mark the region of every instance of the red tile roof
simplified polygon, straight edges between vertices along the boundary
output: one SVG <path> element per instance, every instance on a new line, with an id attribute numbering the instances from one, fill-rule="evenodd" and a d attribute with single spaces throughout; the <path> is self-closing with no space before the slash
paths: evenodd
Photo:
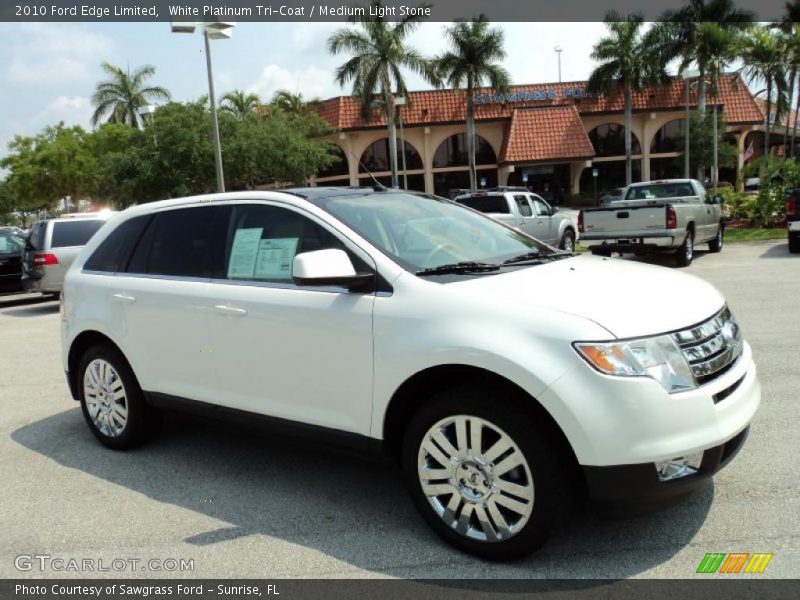
<path id="1" fill-rule="evenodd" d="M 559 159 L 588 159 L 595 155 L 593 146 L 586 133 L 575 105 L 567 105 L 514 110 L 506 131 L 499 159 L 499 163 L 530 162 Z"/>
<path id="2" fill-rule="evenodd" d="M 515 109 L 548 106 L 575 106 L 579 114 L 622 113 L 624 106 L 624 95 L 620 92 L 595 97 L 581 96 L 587 82 L 569 82 L 565 83 L 510 86 L 509 94 L 516 98 L 525 97 L 523 100 L 483 103 L 475 105 L 475 117 L 477 121 L 510 119 Z M 404 125 L 415 126 L 465 122 L 465 92 L 456 90 L 430 90 L 410 93 L 411 105 L 403 108 Z M 729 125 L 757 123 L 764 119 L 747 86 L 737 74 L 728 74 L 719 80 L 719 101 L 724 107 L 724 113 Z M 362 121 L 357 100 L 348 96 L 326 100 L 319 110 L 320 114 L 335 127 L 343 130 L 385 127 L 385 117 L 376 109 L 369 121 Z M 685 80 L 676 76 L 662 86 L 647 89 L 633 96 L 633 111 L 675 110 L 683 107 L 685 100 Z M 696 106 L 697 86 L 690 91 L 690 105 Z M 475 91 L 488 98 L 492 93 L 488 88 Z"/>
<path id="3" fill-rule="evenodd" d="M 788 113 L 781 116 L 777 123 L 773 119 L 773 125 L 777 124 L 780 127 L 786 126 L 793 127 L 797 116 L 797 110 L 791 109 Z M 762 114 L 761 123 L 759 124 L 764 124 L 767 111 L 766 100 L 760 97 L 755 99 L 755 101 Z M 774 101 L 771 105 L 771 113 L 775 111 Z"/>

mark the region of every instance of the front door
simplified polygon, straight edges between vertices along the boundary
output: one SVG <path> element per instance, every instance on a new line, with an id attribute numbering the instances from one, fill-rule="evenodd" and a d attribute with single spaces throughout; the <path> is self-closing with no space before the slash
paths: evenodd
<path id="1" fill-rule="evenodd" d="M 332 286 L 313 288 L 296 286 L 292 281 L 292 260 L 297 253 L 338 247 L 349 252 L 359 271 L 366 267 L 340 239 L 314 218 L 293 208 L 277 205 L 243 203 L 235 206 L 227 247 L 223 277 L 214 280 L 215 296 L 210 323 L 211 347 L 219 383 L 219 403 L 232 408 L 365 435 L 369 434 L 372 388 L 372 315 L 375 293 L 358 293 Z"/>

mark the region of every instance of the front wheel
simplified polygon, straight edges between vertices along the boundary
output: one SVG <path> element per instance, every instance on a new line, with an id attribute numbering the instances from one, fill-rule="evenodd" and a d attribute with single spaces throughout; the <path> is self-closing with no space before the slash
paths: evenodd
<path id="1" fill-rule="evenodd" d="M 559 244 L 559 248 L 567 252 L 573 252 L 575 245 L 575 235 L 573 231 L 569 229 L 567 229 L 562 236 Z"/>
<path id="2" fill-rule="evenodd" d="M 461 388 L 439 393 L 414 416 L 405 434 L 402 455 L 404 476 L 415 505 L 431 528 L 450 544 L 466 552 L 491 560 L 503 560 L 523 557 L 537 550 L 560 522 L 567 506 L 566 475 L 554 443 L 529 412 L 522 410 L 491 390 Z"/>
<path id="3" fill-rule="evenodd" d="M 718 231 L 716 236 L 708 245 L 711 252 L 717 253 L 721 251 L 724 243 L 724 226 L 721 222 L 718 227 Z"/>
<path id="4" fill-rule="evenodd" d="M 90 348 L 84 355 L 79 365 L 79 393 L 83 415 L 91 431 L 100 442 L 110 448 L 119 450 L 131 448 L 145 441 L 156 431 L 160 421 L 160 413 L 147 404 L 141 389 L 132 370 L 122 354 L 111 345 L 101 344 Z"/>
<path id="5" fill-rule="evenodd" d="M 682 267 L 688 266 L 692 263 L 693 257 L 693 251 L 694 235 L 692 230 L 688 230 L 684 241 L 676 253 L 675 256 L 677 266 Z"/>

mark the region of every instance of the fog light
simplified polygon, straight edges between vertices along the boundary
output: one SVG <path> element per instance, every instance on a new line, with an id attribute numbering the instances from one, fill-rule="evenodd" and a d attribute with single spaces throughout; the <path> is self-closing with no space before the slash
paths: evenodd
<path id="1" fill-rule="evenodd" d="M 656 462 L 655 467 L 660 481 L 669 481 L 691 475 L 697 472 L 702 462 L 703 451 L 697 453 L 664 461 Z"/>

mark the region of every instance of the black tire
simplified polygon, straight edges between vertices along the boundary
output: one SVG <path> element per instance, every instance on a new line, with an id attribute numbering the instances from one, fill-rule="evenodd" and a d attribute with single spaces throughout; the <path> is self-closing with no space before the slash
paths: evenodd
<path id="1" fill-rule="evenodd" d="M 723 247 L 724 243 L 724 224 L 720 222 L 717 235 L 708 245 L 710 252 L 717 253 L 721 251 Z"/>
<path id="2" fill-rule="evenodd" d="M 77 386 L 83 415 L 90 429 L 97 439 L 107 447 L 117 450 L 123 450 L 135 447 L 148 440 L 158 431 L 161 421 L 161 412 L 148 405 L 136 378 L 129 364 L 119 350 L 109 344 L 100 344 L 89 348 L 80 360 L 77 376 Z M 127 418 L 119 433 L 111 435 L 101 430 L 90 413 L 87 398 L 85 381 L 87 370 L 94 361 L 102 361 L 111 367 L 118 377 L 117 381 L 121 382 L 127 411 Z"/>
<path id="3" fill-rule="evenodd" d="M 524 402 L 532 403 L 530 398 L 520 399 L 520 406 L 510 400 L 504 391 L 472 386 L 467 386 L 438 393 L 414 415 L 404 435 L 401 458 L 404 479 L 416 507 L 430 527 L 443 539 L 460 550 L 490 560 L 508 560 L 524 557 L 538 550 L 562 521 L 572 503 L 573 497 L 569 483 L 572 470 L 553 433 L 543 423 L 533 408 L 523 410 Z M 516 521 L 520 529 L 505 539 L 491 541 L 471 539 L 456 530 L 458 517 L 463 516 L 467 505 L 466 496 L 456 489 L 463 490 L 470 484 L 455 478 L 466 477 L 460 469 L 467 469 L 466 463 L 475 460 L 475 456 L 489 457 L 493 444 L 490 428 L 482 428 L 482 451 L 455 461 L 450 468 L 453 478 L 446 481 L 444 485 L 451 486 L 454 492 L 433 497 L 437 503 L 459 503 L 452 513 L 445 512 L 441 518 L 424 492 L 419 474 L 419 461 L 423 455 L 421 447 L 430 429 L 442 421 L 459 415 L 475 420 L 479 419 L 507 435 L 517 447 L 510 454 L 519 450 L 528 468 L 520 467 L 506 471 L 512 480 L 532 485 L 532 508 L 526 521 Z M 489 464 L 489 485 L 493 489 L 484 496 L 487 500 L 504 494 L 493 487 L 509 481 L 502 477 L 506 472 L 492 472 L 508 455 L 503 454 L 493 459 L 497 464 Z M 484 506 L 497 530 L 499 521 L 495 516 L 499 505 L 494 503 L 494 513 Z M 479 536 L 478 514 L 472 513 L 468 520 Z M 515 513 L 506 514 L 503 508 L 503 519 L 509 518 L 505 525 L 513 526 Z M 452 516 L 450 525 L 444 519 Z"/>
<path id="4" fill-rule="evenodd" d="M 575 248 L 575 234 L 572 229 L 566 229 L 559 243 L 559 249 L 571 252 L 573 252 Z M 569 249 L 566 247 L 569 246 Z"/>
<path id="5" fill-rule="evenodd" d="M 680 267 L 685 267 L 691 265 L 694 255 L 694 234 L 691 229 L 687 231 L 685 239 L 680 248 L 676 251 L 675 256 L 676 265 Z"/>
<path id="6" fill-rule="evenodd" d="M 790 253 L 800 253 L 800 233 L 789 233 L 788 238 L 788 245 Z"/>

